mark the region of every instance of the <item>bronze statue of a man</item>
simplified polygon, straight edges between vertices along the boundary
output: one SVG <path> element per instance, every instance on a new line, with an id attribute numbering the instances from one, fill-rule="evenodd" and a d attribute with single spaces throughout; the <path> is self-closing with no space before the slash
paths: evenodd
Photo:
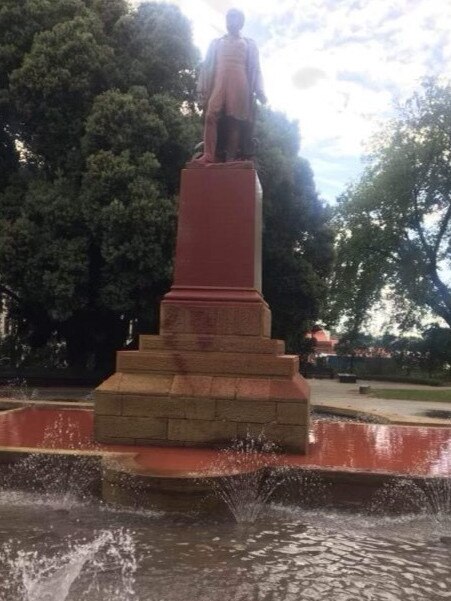
<path id="1" fill-rule="evenodd" d="M 240 36 L 245 20 L 244 15 L 240 10 L 230 9 L 226 16 L 227 34 L 211 43 L 199 77 L 198 88 L 199 98 L 205 112 L 204 145 L 204 153 L 196 162 L 206 164 L 221 161 L 234 161 L 240 158 L 245 158 L 246 152 L 245 147 L 249 141 L 253 124 L 256 98 L 262 103 L 266 102 L 260 65 L 258 48 L 253 40 Z"/>

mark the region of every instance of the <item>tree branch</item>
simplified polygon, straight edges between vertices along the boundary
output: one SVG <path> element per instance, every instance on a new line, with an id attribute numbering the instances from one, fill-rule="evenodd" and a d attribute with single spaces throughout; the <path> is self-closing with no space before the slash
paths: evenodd
<path id="1" fill-rule="evenodd" d="M 0 284 L 0 294 L 4 294 L 13 300 L 17 303 L 20 304 L 22 303 L 22 299 L 15 293 L 4 285 Z"/>
<path id="2" fill-rule="evenodd" d="M 434 254 L 426 240 L 420 218 L 419 214 L 418 201 L 418 194 L 416 190 L 412 190 L 411 195 L 413 201 L 414 209 L 415 226 L 419 236 L 423 249 L 428 257 L 428 258 L 431 263 L 435 263 Z"/>
<path id="3" fill-rule="evenodd" d="M 434 247 L 434 253 L 435 259 L 436 259 L 442 239 L 449 223 L 451 216 L 451 201 L 450 204 L 447 210 L 440 227 Z"/>

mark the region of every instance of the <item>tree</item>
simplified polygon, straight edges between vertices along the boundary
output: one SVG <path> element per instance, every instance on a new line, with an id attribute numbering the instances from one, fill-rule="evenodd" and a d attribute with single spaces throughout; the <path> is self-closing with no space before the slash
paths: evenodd
<path id="1" fill-rule="evenodd" d="M 64 341 L 70 366 L 110 369 L 115 351 L 138 333 L 156 331 L 159 301 L 170 285 L 179 174 L 200 136 L 200 120 L 195 108 L 195 71 L 199 56 L 192 43 L 189 23 L 175 6 L 151 1 L 134 10 L 123 0 L 2 0 L 0 15 L 0 144 L 2 150 L 0 184 L 0 289 L 20 337 L 32 348 L 44 347 L 49 340 Z M 302 335 L 319 313 L 332 258 L 332 234 L 328 224 L 329 213 L 317 196 L 309 163 L 297 157 L 299 146 L 297 127 L 281 115 L 264 110 L 258 124 L 260 174 L 264 189 L 264 293 L 273 310 L 275 335 L 287 339 L 290 347 L 298 351 Z"/>
<path id="2" fill-rule="evenodd" d="M 123 345 L 129 334 L 130 324 L 141 330 L 155 327 L 157 302 L 169 287 L 175 229 L 176 195 L 179 171 L 198 138 L 198 120 L 192 110 L 194 70 L 199 58 L 191 39 L 189 23 L 174 5 L 147 3 L 132 11 L 124 0 L 3 0 L 0 18 L 0 144 L 3 170 L 0 180 L 0 291 L 5 297 L 11 315 L 22 324 L 21 332 L 34 348 L 44 345 L 53 334 L 66 342 L 68 362 L 73 366 L 110 367 L 115 350 Z"/>
<path id="3" fill-rule="evenodd" d="M 374 344 L 375 341 L 373 335 L 353 331 L 351 332 L 347 332 L 342 335 L 335 347 L 336 352 L 338 356 L 350 357 L 349 365 L 349 369 L 353 371 L 354 365 L 354 360 L 357 355 L 361 355 L 369 351 Z"/>
<path id="4" fill-rule="evenodd" d="M 451 291 L 449 280 L 451 232 L 451 172 L 449 165 L 451 154 L 451 86 L 429 81 L 398 111 L 397 118 L 374 140 L 374 149 L 362 178 L 339 198 L 335 219 L 338 235 L 336 267 L 331 287 L 329 322 L 345 318 L 347 329 L 358 331 L 369 311 L 380 298 L 382 291 L 389 291 L 394 307 L 395 317 L 401 325 L 407 327 L 417 322 L 424 312 L 431 312 L 451 325 Z"/>
<path id="5" fill-rule="evenodd" d="M 419 343 L 418 348 L 420 355 L 420 366 L 425 369 L 431 377 L 434 373 L 447 371 L 449 374 L 451 366 L 451 329 L 439 327 L 436 323 L 428 328 L 423 332 L 422 339 Z"/>
<path id="6" fill-rule="evenodd" d="M 257 123 L 256 131 L 259 142 L 258 161 L 258 170 L 263 190 L 263 294 L 272 309 L 273 323 L 273 336 L 284 339 L 292 352 L 303 352 L 304 336 L 318 318 L 323 308 L 322 302 L 326 293 L 326 285 L 333 259 L 333 232 L 330 226 L 330 212 L 316 192 L 312 171 L 307 161 L 299 157 L 299 135 L 296 123 L 291 122 L 282 114 L 264 108 Z"/>

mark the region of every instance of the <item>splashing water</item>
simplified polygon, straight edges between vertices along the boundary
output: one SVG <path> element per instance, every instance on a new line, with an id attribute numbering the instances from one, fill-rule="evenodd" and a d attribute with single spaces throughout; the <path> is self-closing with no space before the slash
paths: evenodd
<path id="1" fill-rule="evenodd" d="M 100 482 L 100 468 L 96 457 L 88 454 L 76 453 L 62 457 L 58 454 L 41 452 L 27 455 L 5 469 L 1 476 L 0 483 L 10 489 L 16 489 L 24 486 L 27 490 L 43 492 L 50 501 L 57 497 L 62 506 L 68 509 L 80 499 L 89 498 Z M 70 450 L 75 451 L 79 450 L 81 444 L 82 436 L 79 423 L 71 418 L 69 411 L 67 414 L 59 414 L 53 423 L 46 427 L 43 437 L 43 448 L 52 450 L 59 448 L 61 438 L 65 439 Z M 89 450 L 94 452 L 97 447 L 94 442 Z"/>
<path id="2" fill-rule="evenodd" d="M 432 478 L 425 481 L 420 485 L 409 479 L 401 479 L 390 483 L 381 488 L 376 495 L 371 505 L 371 510 L 375 513 L 383 513 L 397 511 L 403 512 L 408 511 L 424 513 L 439 522 L 448 522 L 451 518 L 451 478 Z"/>
<path id="3" fill-rule="evenodd" d="M 5 487 L 15 490 L 23 488 L 29 491 L 42 493 L 51 503 L 56 497 L 62 508 L 70 509 L 73 504 L 81 500 L 90 499 L 96 491 L 100 476 L 100 466 L 93 458 L 80 455 L 63 459 L 57 455 L 50 455 L 32 454 L 20 460 L 11 466 L 3 478 Z"/>
<path id="4" fill-rule="evenodd" d="M 7 381 L 6 385 L 0 387 L 0 397 L 25 401 L 38 399 L 39 393 L 38 389 L 31 389 L 28 385 L 26 379 L 14 378 Z"/>
<path id="5" fill-rule="evenodd" d="M 261 438 L 256 439 L 248 436 L 246 438 L 234 441 L 230 447 L 223 449 L 211 467 L 212 476 L 211 483 L 213 491 L 225 504 L 235 519 L 237 523 L 254 522 L 260 514 L 269 498 L 281 482 L 281 478 L 275 478 L 268 469 L 277 447 Z"/>
<path id="6" fill-rule="evenodd" d="M 210 481 L 213 491 L 225 504 L 237 523 L 252 523 L 256 521 L 283 483 L 285 490 L 289 484 L 299 497 L 300 490 L 309 488 L 316 489 L 316 495 L 323 492 L 318 478 L 298 470 L 294 471 L 282 466 L 277 466 L 277 446 L 261 437 L 255 438 L 249 437 L 234 441 L 231 446 L 221 451 L 218 458 L 210 467 L 212 476 Z"/>
<path id="7" fill-rule="evenodd" d="M 61 447 L 61 441 L 64 440 L 64 445 L 66 449 L 73 450 L 87 449 L 91 451 L 97 450 L 100 446 L 93 441 L 88 445 L 81 430 L 79 421 L 73 418 L 70 410 L 58 412 L 53 422 L 45 427 L 42 446 L 49 449 L 57 449 Z"/>
<path id="8" fill-rule="evenodd" d="M 67 515 L 36 506 L 32 500 L 19 506 L 16 499 L 10 498 L 0 508 L 0 539 L 9 540 L 12 551 L 8 565 L 0 559 L 0 601 L 29 601 L 21 588 L 12 585 L 11 566 L 17 562 L 17 550 L 37 551 L 50 557 L 55 567 L 62 565 L 56 561 L 78 545 L 93 541 L 104 532 L 116 533 L 124 525 L 132 534 L 139 558 L 139 568 L 134 575 L 134 593 L 126 592 L 121 580 L 122 558 L 127 557 L 119 543 L 100 548 L 95 557 L 87 561 L 72 584 L 65 601 L 222 601 L 226 600 L 243 601 L 327 601 L 331 599 L 339 601 L 437 601 L 448 598 L 451 589 L 450 558 L 451 549 L 430 535 L 434 520 L 425 515 L 370 517 L 349 512 L 322 510 L 309 511 L 295 507 L 274 510 L 271 502 L 263 518 L 253 524 L 236 527 L 226 521 L 184 514 L 156 515 L 109 507 L 94 503 L 77 507 Z M 114 556 L 109 556 L 108 547 L 113 547 Z M 62 596 L 55 596 L 54 600 L 62 601 Z M 66 540 L 73 540 L 71 548 Z M 9 578 L 9 587 L 3 584 Z"/>
<path id="9" fill-rule="evenodd" d="M 0 554 L 0 561 L 9 566 L 10 578 L 3 581 L 0 585 L 0 591 L 10 594 L 14 591 L 14 597 L 19 601 L 65 601 L 74 583 L 80 576 L 85 568 L 89 567 L 89 583 L 84 591 L 81 591 L 77 599 L 89 599 L 91 595 L 99 589 L 98 575 L 108 570 L 119 569 L 121 576 L 120 587 L 114 586 L 110 591 L 105 591 L 105 585 L 102 586 L 102 592 L 108 592 L 110 601 L 131 601 L 134 597 L 134 577 L 137 567 L 134 541 L 130 534 L 123 531 L 114 532 L 106 531 L 101 533 L 91 542 L 74 545 L 67 553 L 53 557 L 40 555 L 37 551 L 12 551 L 12 542 L 5 544 Z"/>
<path id="10" fill-rule="evenodd" d="M 440 478 L 436 478 L 426 481 L 421 490 L 423 501 L 423 505 L 426 509 L 426 511 L 440 521 L 444 518 L 451 518 L 451 478 L 446 479 Z"/>

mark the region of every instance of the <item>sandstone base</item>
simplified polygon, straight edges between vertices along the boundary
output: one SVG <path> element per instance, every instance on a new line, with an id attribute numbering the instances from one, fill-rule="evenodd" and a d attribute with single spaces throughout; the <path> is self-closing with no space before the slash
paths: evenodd
<path id="1" fill-rule="evenodd" d="M 95 440 L 108 443 L 205 446 L 224 444 L 238 437 L 263 435 L 286 450 L 305 452 L 307 447 L 309 408 L 309 387 L 299 374 L 298 357 L 284 355 L 284 342 L 271 339 L 271 313 L 261 294 L 261 252 L 262 192 L 254 169 L 184 169 L 182 176 L 173 285 L 161 304 L 160 336 L 141 336 L 139 351 L 118 352 L 116 373 L 95 391 Z"/>
<path id="2" fill-rule="evenodd" d="M 143 444 L 201 446 L 217 446 L 248 435 L 258 437 L 262 435 L 286 450 L 305 453 L 307 447 L 309 408 L 309 386 L 298 372 L 298 357 L 283 355 L 284 343 L 264 337 L 227 335 L 223 336 L 173 334 L 156 336 L 141 336 L 139 351 L 118 352 L 117 372 L 95 391 L 95 437 L 98 442 L 139 445 Z"/>

